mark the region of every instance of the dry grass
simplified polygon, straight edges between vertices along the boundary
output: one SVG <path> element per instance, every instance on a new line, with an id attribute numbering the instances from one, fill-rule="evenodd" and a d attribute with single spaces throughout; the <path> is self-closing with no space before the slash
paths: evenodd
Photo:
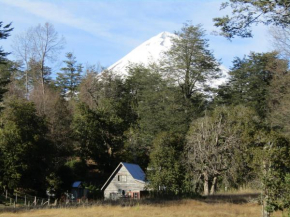
<path id="1" fill-rule="evenodd" d="M 137 217 L 135 216 L 150 217 L 154 216 L 163 217 L 186 217 L 190 216 L 195 217 L 232 217 L 261 216 L 261 206 L 254 204 L 250 203 L 246 204 L 232 204 L 228 203 L 212 204 L 208 204 L 203 202 L 192 200 L 184 200 L 180 202 L 171 202 L 161 205 L 143 205 L 131 207 L 111 206 L 99 206 L 78 208 L 64 209 L 51 209 L 35 210 L 27 211 L 19 213 L 1 213 L 0 217 L 52 217 L 56 216 L 61 217 L 91 217 L 95 216 L 110 217 Z M 278 213 L 274 216 L 277 217 L 282 215 Z"/>
<path id="2" fill-rule="evenodd" d="M 227 191 L 220 191 L 217 193 L 222 194 L 259 194 L 262 192 L 259 190 L 248 188 L 240 188 L 238 189 L 230 189 Z"/>

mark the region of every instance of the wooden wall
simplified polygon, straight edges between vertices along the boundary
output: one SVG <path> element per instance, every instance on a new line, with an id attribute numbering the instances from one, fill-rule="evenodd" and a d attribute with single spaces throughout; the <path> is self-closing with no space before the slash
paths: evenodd
<path id="1" fill-rule="evenodd" d="M 144 190 L 145 185 L 146 184 L 135 180 L 123 165 L 119 170 L 112 179 L 104 191 L 104 197 L 109 200 L 111 192 L 112 193 L 116 193 L 118 198 L 123 193 L 120 193 L 119 189 L 124 190 L 125 192 L 125 194 L 129 194 L 130 189 L 131 191 L 131 196 L 133 192 L 139 192 Z M 118 181 L 118 175 L 126 175 L 126 182 L 124 182 Z M 140 192 L 138 195 L 139 195 L 140 198 Z"/>

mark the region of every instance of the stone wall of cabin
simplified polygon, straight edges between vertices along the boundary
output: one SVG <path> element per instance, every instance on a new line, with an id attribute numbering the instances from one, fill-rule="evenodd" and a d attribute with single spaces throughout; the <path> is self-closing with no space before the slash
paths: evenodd
<path id="1" fill-rule="evenodd" d="M 119 195 L 117 196 L 121 196 L 119 189 L 122 191 L 123 189 L 125 192 L 126 195 L 130 190 L 132 194 L 134 192 L 139 192 L 144 190 L 145 185 L 146 184 L 135 180 L 127 170 L 124 166 L 121 166 L 120 170 L 117 172 L 113 178 L 104 191 L 104 197 L 109 200 L 111 192 L 112 193 L 115 193 Z M 126 182 L 124 182 L 118 181 L 118 175 L 126 175 Z"/>

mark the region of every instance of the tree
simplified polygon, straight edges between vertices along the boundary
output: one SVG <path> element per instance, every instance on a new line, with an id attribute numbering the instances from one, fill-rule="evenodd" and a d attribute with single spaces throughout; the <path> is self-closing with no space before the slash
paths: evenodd
<path id="1" fill-rule="evenodd" d="M 251 123 L 250 119 L 255 119 L 255 113 L 244 107 L 239 107 L 231 108 L 221 107 L 214 110 L 212 114 L 206 116 L 193 121 L 187 136 L 187 143 L 185 149 L 185 153 L 187 172 L 192 175 L 194 181 L 193 185 L 198 185 L 199 180 L 203 180 L 203 194 L 205 195 L 214 194 L 218 178 L 225 176 L 228 171 L 239 168 L 239 166 L 235 156 L 240 156 L 246 151 L 245 140 L 249 134 L 255 131 L 255 129 Z M 196 186 L 194 187 L 197 189 L 200 187 Z"/>
<path id="2" fill-rule="evenodd" d="M 118 164 L 122 158 L 124 143 L 124 132 L 128 127 L 129 121 L 131 117 L 129 104 L 127 102 L 125 89 L 122 80 L 106 70 L 102 73 L 94 77 L 95 73 L 88 73 L 84 78 L 80 86 L 80 102 L 77 107 L 74 117 L 73 124 L 74 133 L 79 149 L 79 154 L 83 160 L 91 159 L 95 161 L 100 172 L 107 172 Z"/>
<path id="3" fill-rule="evenodd" d="M 75 139 L 77 141 L 78 155 L 83 161 L 88 160 L 92 160 L 97 163 L 97 167 L 100 173 L 103 173 L 111 169 L 120 161 L 118 154 L 122 147 L 123 131 L 119 129 L 122 124 L 122 119 L 115 115 L 110 116 L 110 110 L 109 112 L 102 110 L 93 110 L 83 103 L 79 104 L 74 117 L 73 123 L 73 127 Z"/>
<path id="4" fill-rule="evenodd" d="M 4 22 L 0 21 L 0 39 L 8 39 L 6 38 L 10 36 L 10 32 L 14 29 L 12 28 L 11 27 L 11 23 L 6 25 L 2 27 L 3 23 Z M 4 52 L 5 51 L 1 48 L 3 47 L 0 47 L 0 64 L 3 64 L 5 62 L 6 58 L 5 57 L 10 53 Z"/>
<path id="5" fill-rule="evenodd" d="M 26 98 L 28 98 L 29 86 L 30 82 L 31 72 L 31 64 L 35 59 L 32 44 L 32 33 L 33 31 L 34 30 L 30 29 L 25 32 L 21 34 L 15 36 L 12 47 L 14 51 L 14 55 L 21 61 L 23 62 L 24 66 L 25 82 Z"/>
<path id="6" fill-rule="evenodd" d="M 229 73 L 231 76 L 227 84 L 221 87 L 218 91 L 218 95 L 215 100 L 223 104 L 231 104 L 235 105 L 242 104 L 254 108 L 261 117 L 265 117 L 269 109 L 268 104 L 269 95 L 269 91 L 270 85 L 272 80 L 276 74 L 280 74 L 287 71 L 287 62 L 279 58 L 276 52 L 270 53 L 252 53 L 247 57 L 242 58 L 244 59 L 236 58 L 233 62 L 233 67 Z"/>
<path id="7" fill-rule="evenodd" d="M 261 182 L 262 186 L 263 212 L 263 217 L 270 217 L 272 212 L 278 210 L 284 210 L 289 209 L 289 180 L 290 169 L 289 152 L 290 151 L 289 140 L 282 135 L 266 127 L 264 127 L 257 131 L 254 135 L 253 146 L 254 160 L 256 165 L 258 165 L 259 169 L 257 172 L 260 177 Z"/>
<path id="8" fill-rule="evenodd" d="M 275 129 L 275 131 L 278 131 L 290 139 L 289 129 L 290 129 L 289 121 L 290 115 L 289 111 L 290 101 L 290 89 L 288 84 L 290 80 L 290 76 L 288 68 L 289 62 L 285 60 L 283 65 L 277 67 L 276 73 L 271 81 L 269 88 L 269 94 L 267 102 L 269 109 L 267 113 L 267 119 L 271 125 L 272 129 Z"/>
<path id="9" fill-rule="evenodd" d="M 128 69 L 128 73 L 129 75 L 125 82 L 126 96 L 131 110 L 129 114 L 131 114 L 130 127 L 125 133 L 127 138 L 125 145 L 128 156 L 132 161 L 139 164 L 143 167 L 147 167 L 149 158 L 149 152 L 151 149 L 154 138 L 161 132 L 170 132 L 184 135 L 188 129 L 188 124 L 190 120 L 188 119 L 183 106 L 183 100 L 180 88 L 173 84 L 171 80 L 163 78 L 161 73 L 159 71 L 152 68 L 147 68 L 141 65 L 131 65 Z"/>
<path id="10" fill-rule="evenodd" d="M 104 69 L 101 67 L 97 67 L 94 65 L 90 65 L 85 69 L 85 73 L 80 84 L 79 88 L 80 92 L 79 93 L 79 97 L 81 101 L 86 103 L 91 109 L 96 108 L 98 107 L 100 98 L 101 93 L 100 93 L 103 88 L 102 87 L 103 85 L 101 81 L 104 79 L 107 80 L 105 79 L 111 78 L 108 80 L 111 80 L 112 76 L 112 74 L 108 72 Z"/>
<path id="11" fill-rule="evenodd" d="M 28 84 L 31 88 L 32 89 L 40 85 L 41 85 L 42 89 L 42 93 L 43 91 L 42 83 L 40 81 L 44 80 L 44 86 L 48 86 L 52 83 L 51 72 L 51 68 L 47 66 L 44 66 L 43 77 L 42 76 L 40 73 L 40 62 L 38 62 L 34 59 L 31 59 L 28 64 Z"/>
<path id="12" fill-rule="evenodd" d="M 77 89 L 81 81 L 81 76 L 82 70 L 83 68 L 81 64 L 77 64 L 76 57 L 70 52 L 66 54 L 67 60 L 63 61 L 66 65 L 66 67 L 61 68 L 62 73 L 57 73 L 58 75 L 56 85 L 61 88 L 62 95 L 65 96 L 69 97 L 71 99 L 75 97 L 77 92 Z"/>
<path id="13" fill-rule="evenodd" d="M 0 141 L 0 168 L 1 180 L 0 182 L 2 187 L 11 190 L 19 188 L 38 190 L 45 190 L 47 185 L 46 180 L 49 170 L 49 166 L 52 159 L 53 150 L 50 142 L 45 138 L 47 130 L 44 120 L 36 115 L 36 111 L 32 103 L 17 99 L 11 98 L 6 104 L 6 106 L 1 116 Z"/>
<path id="14" fill-rule="evenodd" d="M 39 116 L 46 119 L 48 128 L 47 137 L 52 142 L 54 146 L 55 154 L 53 163 L 55 162 L 56 166 L 59 166 L 59 164 L 64 163 L 65 160 L 69 155 L 73 149 L 72 132 L 71 125 L 73 117 L 71 109 L 69 103 L 62 98 L 59 91 L 54 89 L 50 87 L 46 87 L 46 91 L 45 96 L 42 96 L 41 91 L 41 85 L 37 85 L 33 90 L 30 95 L 30 100 L 34 103 L 37 114 Z M 45 109 L 43 108 L 45 103 Z"/>
<path id="15" fill-rule="evenodd" d="M 40 81 L 42 88 L 43 95 L 45 91 L 45 85 L 51 72 L 50 66 L 49 68 L 47 64 L 50 62 L 54 62 L 58 57 L 59 52 L 62 50 L 65 42 L 64 38 L 59 36 L 55 29 L 53 25 L 49 23 L 45 23 L 44 25 L 37 25 L 39 26 L 29 28 L 28 30 L 18 35 L 14 38 L 14 42 L 13 47 L 15 55 L 18 59 L 24 63 L 24 69 L 26 90 L 26 94 L 28 99 L 29 86 L 33 83 Z"/>
<path id="16" fill-rule="evenodd" d="M 23 80 L 23 74 L 21 70 L 21 64 L 18 62 L 7 60 L 5 64 L 0 64 L 0 72 L 2 79 L 8 81 L 6 82 L 10 82 L 6 85 L 3 93 L 5 93 L 4 97 L 5 99 L 5 96 L 16 96 L 20 98 L 24 98 L 25 97 L 25 93 L 24 88 L 25 88 Z M 2 100 L 2 97 L 0 97 L 1 98 L 0 101 Z"/>
<path id="17" fill-rule="evenodd" d="M 164 67 L 167 72 L 167 75 L 173 79 L 180 87 L 182 91 L 185 100 L 190 100 L 203 91 L 206 91 L 208 81 L 213 78 L 218 78 L 220 69 L 218 61 L 214 58 L 213 54 L 208 48 L 208 41 L 205 37 L 205 32 L 200 25 L 195 26 L 187 23 L 185 23 L 180 32 L 176 32 L 176 37 L 172 37 L 172 45 L 171 49 L 165 53 L 166 62 L 165 60 Z"/>
<path id="18" fill-rule="evenodd" d="M 5 87 L 9 82 L 10 77 L 4 76 L 1 72 L 0 81 L 0 102 L 1 102 L 3 98 L 3 94 L 8 91 L 7 90 Z M 2 28 L 3 22 L 0 22 L 0 40 L 2 39 L 6 39 L 9 35 L 10 37 L 10 32 L 14 29 L 12 28 L 11 27 L 11 23 L 6 25 Z M 6 56 L 10 53 L 4 52 L 4 51 L 1 46 L 0 48 L 0 66 L 1 66 L 6 63 Z"/>
<path id="19" fill-rule="evenodd" d="M 252 37 L 251 26 L 256 25 L 260 23 L 266 25 L 272 24 L 276 26 L 280 26 L 284 28 L 290 25 L 290 15 L 289 8 L 290 6 L 289 1 L 281 0 L 283 1 L 255 0 L 229 0 L 221 5 L 221 8 L 224 9 L 230 6 L 232 10 L 232 15 L 230 18 L 228 15 L 223 17 L 218 18 L 214 18 L 215 26 L 222 28 L 220 34 L 230 39 L 235 37 L 233 36 L 248 37 Z"/>
<path id="20" fill-rule="evenodd" d="M 69 178 L 69 180 L 66 180 L 67 176 L 71 176 L 70 170 L 65 164 L 69 157 L 74 157 L 75 145 L 74 147 L 75 142 L 73 139 L 73 131 L 71 126 L 73 117 L 73 109 L 69 102 L 64 99 L 60 94 L 60 91 L 56 87 L 47 85 L 45 95 L 42 95 L 42 89 L 41 84 L 37 84 L 33 89 L 30 94 L 29 100 L 33 102 L 38 116 L 46 120 L 46 128 L 47 126 L 46 138 L 50 141 L 53 152 L 53 159 L 50 160 L 50 165 L 51 173 L 47 176 L 47 181 L 51 187 L 58 191 L 57 194 L 61 190 L 67 190 L 69 182 L 73 177 Z M 68 173 L 63 175 L 62 172 Z"/>
<path id="21" fill-rule="evenodd" d="M 63 37 L 59 38 L 58 34 L 55 29 L 53 25 L 49 23 L 45 23 L 42 27 L 40 24 L 32 29 L 32 34 L 31 38 L 32 44 L 33 54 L 36 63 L 39 63 L 39 70 L 42 88 L 42 92 L 44 96 L 45 90 L 45 75 L 47 71 L 46 63 L 49 61 L 54 62 L 57 58 L 58 53 L 62 50 L 65 42 Z"/>
<path id="22" fill-rule="evenodd" d="M 270 33 L 272 37 L 272 43 L 274 47 L 275 50 L 284 58 L 289 60 L 290 58 L 290 42 L 289 38 L 290 34 L 290 27 L 284 27 L 286 28 L 279 27 L 275 26 L 277 27 L 273 27 L 270 29 Z"/>
<path id="23" fill-rule="evenodd" d="M 183 140 L 183 136 L 174 135 L 170 133 L 165 132 L 158 134 L 153 142 L 153 146 L 150 155 L 150 161 L 147 174 L 150 181 L 148 187 L 161 194 L 168 194 L 172 193 L 175 194 L 179 194 L 183 192 L 184 168 L 183 170 L 182 162 Z"/>
<path id="24" fill-rule="evenodd" d="M 290 162 L 288 157 L 290 153 L 290 149 L 289 140 L 275 132 L 272 132 L 269 137 L 268 142 L 267 149 L 264 151 L 265 155 L 264 159 L 265 165 L 264 181 L 265 197 L 265 204 L 267 205 L 266 209 L 268 212 L 272 212 L 276 210 L 282 210 L 289 209 L 290 206 L 289 201 L 289 188 Z"/>
<path id="25" fill-rule="evenodd" d="M 163 79 L 161 73 L 152 69 L 140 65 L 138 66 L 133 66 L 129 68 L 129 76 L 125 83 L 127 91 L 132 100 L 134 112 L 136 113 L 138 125 L 145 135 L 147 135 L 152 138 L 148 138 L 150 142 L 143 142 L 150 144 L 155 136 L 159 133 L 169 131 L 180 133 L 185 133 L 187 130 L 187 121 L 185 113 L 181 103 L 182 94 L 176 86 L 169 80 Z"/>

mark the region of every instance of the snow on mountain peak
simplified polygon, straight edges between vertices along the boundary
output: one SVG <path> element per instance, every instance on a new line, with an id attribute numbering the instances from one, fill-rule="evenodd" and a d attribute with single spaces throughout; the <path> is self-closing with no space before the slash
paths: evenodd
<path id="1" fill-rule="evenodd" d="M 137 63 L 143 64 L 147 66 L 151 63 L 157 62 L 162 59 L 162 54 L 170 49 L 172 45 L 172 37 L 179 37 L 174 34 L 169 32 L 162 32 L 146 41 L 134 49 L 129 53 L 121 59 L 109 67 L 108 66 L 108 70 L 111 70 L 116 75 L 120 76 L 121 78 L 125 78 L 128 76 L 127 67 L 131 64 L 139 64 Z M 216 87 L 224 83 L 228 80 L 228 75 L 227 70 L 222 64 L 220 67 L 223 77 L 219 79 L 215 79 L 215 81 L 209 81 L 209 86 Z"/>
<path id="2" fill-rule="evenodd" d="M 167 39 L 166 38 L 174 36 L 174 34 L 164 31 L 164 32 L 159 33 L 157 36 L 163 39 Z"/>
<path id="3" fill-rule="evenodd" d="M 128 54 L 118 61 L 109 67 L 108 66 L 108 70 L 112 70 L 115 74 L 125 78 L 128 74 L 126 70 L 127 66 L 131 63 L 137 63 L 135 64 L 141 63 L 145 65 L 146 66 L 151 63 L 160 60 L 162 53 L 163 53 L 169 50 L 172 45 L 171 38 L 173 37 L 177 37 L 173 34 L 168 32 L 162 32 L 157 35 L 151 38 L 140 45 L 133 50 Z"/>

